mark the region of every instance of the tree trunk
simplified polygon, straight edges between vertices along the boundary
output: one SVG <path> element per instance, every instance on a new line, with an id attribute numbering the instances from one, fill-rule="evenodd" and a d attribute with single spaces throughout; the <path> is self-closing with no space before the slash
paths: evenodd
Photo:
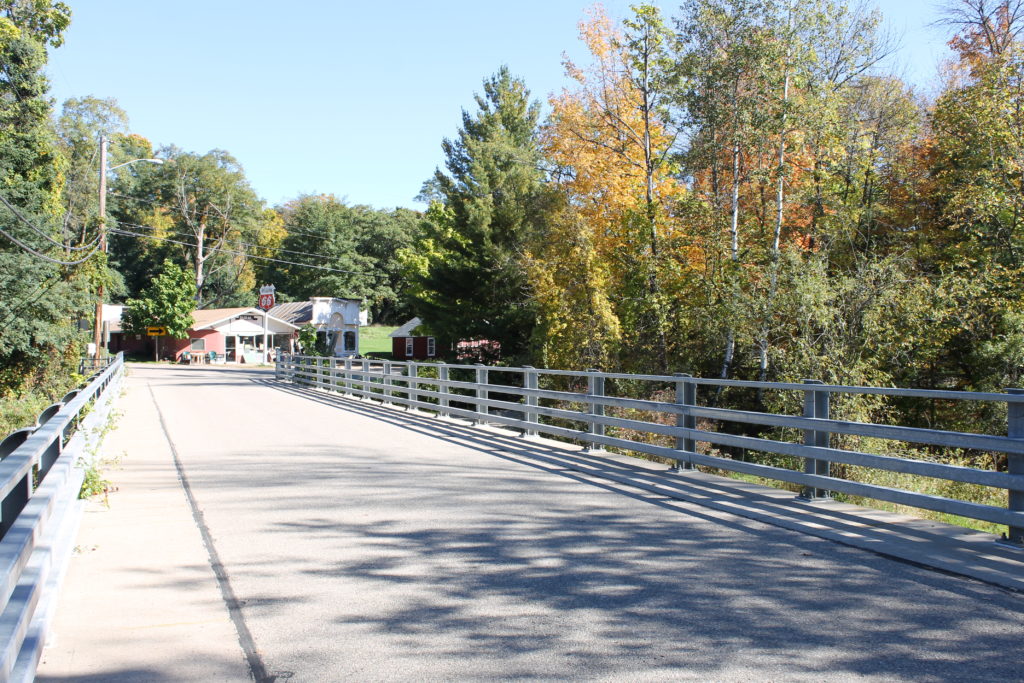
<path id="1" fill-rule="evenodd" d="M 774 299 L 777 293 L 781 234 L 784 211 L 785 155 L 786 127 L 788 123 L 787 110 L 790 80 L 789 60 L 792 53 L 790 47 L 787 51 L 787 60 L 785 68 L 780 119 L 780 134 L 777 159 L 776 217 L 771 251 L 770 280 L 759 342 L 759 381 L 767 381 L 768 369 L 769 339 Z M 792 2 L 789 8 L 788 27 L 791 32 L 793 20 Z M 791 34 L 787 39 L 792 40 Z"/>
<path id="2" fill-rule="evenodd" d="M 730 231 L 731 241 L 730 252 L 732 261 L 738 262 L 739 258 L 738 222 L 739 212 L 740 164 L 740 149 L 738 139 L 734 139 L 733 148 L 733 169 Z M 735 332 L 730 322 L 721 373 L 722 380 L 728 378 L 733 360 L 735 347 Z"/>

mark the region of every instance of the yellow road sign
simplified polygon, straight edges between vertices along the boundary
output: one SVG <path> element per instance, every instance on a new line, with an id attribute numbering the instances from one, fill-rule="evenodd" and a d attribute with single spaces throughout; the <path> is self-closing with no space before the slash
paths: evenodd
<path id="1" fill-rule="evenodd" d="M 147 336 L 163 336 L 167 334 L 165 326 L 151 326 L 146 328 L 146 332 Z"/>

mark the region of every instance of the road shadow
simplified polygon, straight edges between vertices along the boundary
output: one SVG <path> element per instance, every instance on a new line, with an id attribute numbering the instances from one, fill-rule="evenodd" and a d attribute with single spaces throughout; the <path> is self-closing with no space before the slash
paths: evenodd
<path id="1" fill-rule="evenodd" d="M 304 675 L 380 679 L 608 678 L 642 680 L 673 678 L 813 680 L 857 677 L 912 680 L 1017 679 L 1024 648 L 1021 595 L 948 576 L 698 504 L 638 485 L 666 474 L 526 440 L 320 392 L 269 382 L 266 386 L 338 409 L 336 442 L 319 446 L 270 445 L 254 460 L 252 452 L 234 451 L 189 472 L 214 532 L 230 523 L 217 539 L 255 633 L 277 633 L 279 650 L 267 664 L 298 671 L 289 654 L 314 632 L 330 642 L 330 653 L 303 650 Z M 397 445 L 363 436 L 366 419 L 394 426 Z M 706 485 L 681 478 L 658 484 L 697 498 L 710 496 Z M 738 496 L 723 483 L 714 495 Z M 423 446 L 424 435 L 445 448 Z M 854 524 L 835 514 L 833 524 Z M 782 505 L 766 494 L 764 505 Z M 284 624 L 297 630 L 285 639 Z"/>
<path id="2" fill-rule="evenodd" d="M 581 451 L 576 447 L 547 440 L 535 441 L 493 430 L 482 430 L 463 421 L 456 421 L 309 388 L 267 380 L 255 379 L 257 383 L 413 432 L 481 449 L 497 457 L 515 459 L 522 464 L 565 476 L 573 476 L 594 486 L 608 486 L 603 480 L 625 485 L 616 488 L 624 495 L 636 495 L 637 488 L 656 495 L 637 497 L 655 504 L 662 496 L 820 537 L 907 562 L 1016 590 L 1024 589 L 1024 551 L 995 543 L 995 537 L 946 525 L 828 501 L 823 504 L 809 504 L 791 493 L 690 470 L 674 471 L 667 467 L 629 458 L 609 458 Z"/>

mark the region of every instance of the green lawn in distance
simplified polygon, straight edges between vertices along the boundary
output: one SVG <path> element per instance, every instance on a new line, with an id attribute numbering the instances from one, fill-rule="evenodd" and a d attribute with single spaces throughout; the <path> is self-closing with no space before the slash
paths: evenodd
<path id="1" fill-rule="evenodd" d="M 389 335 L 399 327 L 394 326 L 370 325 L 361 327 L 359 331 L 360 336 L 359 343 L 360 354 L 364 356 L 370 354 L 390 354 L 392 351 L 392 341 Z"/>

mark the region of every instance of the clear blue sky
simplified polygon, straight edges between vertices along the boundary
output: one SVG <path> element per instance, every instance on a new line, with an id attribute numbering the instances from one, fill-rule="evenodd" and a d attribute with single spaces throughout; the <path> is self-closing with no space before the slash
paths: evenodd
<path id="1" fill-rule="evenodd" d="M 75 96 L 114 97 L 130 116 L 132 130 L 159 145 L 172 144 L 200 154 L 216 147 L 230 151 L 241 162 L 255 190 L 272 206 L 303 193 L 332 193 L 354 204 L 423 208 L 412 201 L 421 185 L 442 162 L 441 140 L 456 134 L 462 108 L 470 108 L 483 79 L 504 64 L 524 80 L 538 100 L 563 87 L 562 53 L 585 63 L 585 52 L 577 37 L 577 26 L 590 2 L 579 0 L 520 0 L 514 3 L 476 0 L 366 2 L 354 0 L 271 2 L 260 0 L 67 0 L 75 13 L 64 46 L 50 53 L 51 93 L 58 103 Z M 891 29 L 904 38 L 896 69 L 918 85 L 930 82 L 945 48 L 942 32 L 925 27 L 936 15 L 934 0 L 883 0 L 879 4 Z M 603 5 L 613 18 L 625 17 L 631 0 L 607 0 Z M 676 14 L 677 2 L 660 2 L 667 14 Z"/>

